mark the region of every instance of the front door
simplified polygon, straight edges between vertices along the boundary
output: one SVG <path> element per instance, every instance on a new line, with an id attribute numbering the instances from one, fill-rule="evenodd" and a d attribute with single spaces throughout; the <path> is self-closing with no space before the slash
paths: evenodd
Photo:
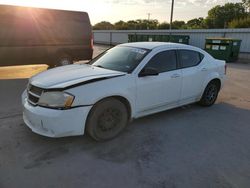
<path id="1" fill-rule="evenodd" d="M 177 103 L 179 101 L 181 92 L 182 74 L 181 70 L 177 70 L 177 65 L 176 54 L 175 50 L 169 50 L 165 51 L 162 51 L 156 54 L 145 66 L 142 70 L 146 68 L 151 68 L 155 69 L 159 73 L 158 75 L 138 77 L 137 82 L 137 112 L 141 113 L 159 108 Z"/>

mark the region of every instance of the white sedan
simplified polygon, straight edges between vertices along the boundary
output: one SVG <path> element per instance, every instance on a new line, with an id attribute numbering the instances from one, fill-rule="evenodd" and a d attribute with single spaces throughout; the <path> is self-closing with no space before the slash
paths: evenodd
<path id="1" fill-rule="evenodd" d="M 55 68 L 41 73 L 31 78 L 27 87 L 22 96 L 23 110 L 23 117 L 24 121 L 33 132 L 50 137 L 60 137 L 78 135 L 83 135 L 86 131 L 90 136 L 96 140 L 105 140 L 110 139 L 118 135 L 126 126 L 130 120 L 169 109 L 197 102 L 204 106 L 211 106 L 215 102 L 220 90 L 223 85 L 226 73 L 226 66 L 224 61 L 217 60 L 204 51 L 198 48 L 181 44 L 153 42 L 140 42 L 119 45 L 103 53 L 91 61 L 87 64 L 78 64 Z"/>

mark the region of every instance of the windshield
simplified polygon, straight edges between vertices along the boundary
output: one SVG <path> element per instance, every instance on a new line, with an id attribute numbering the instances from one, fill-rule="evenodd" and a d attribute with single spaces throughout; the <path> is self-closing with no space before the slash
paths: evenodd
<path id="1" fill-rule="evenodd" d="M 89 64 L 91 64 L 95 66 L 107 69 L 118 71 L 130 73 L 133 71 L 146 55 L 149 51 L 144 49 L 131 47 L 119 46 L 108 50 L 96 58 L 92 60 Z"/>

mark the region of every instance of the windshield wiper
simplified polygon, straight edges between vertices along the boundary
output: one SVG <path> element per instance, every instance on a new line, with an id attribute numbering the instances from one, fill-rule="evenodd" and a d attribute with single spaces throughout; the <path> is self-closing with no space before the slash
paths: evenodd
<path id="1" fill-rule="evenodd" d="M 92 65 L 100 68 L 102 68 L 106 69 L 106 68 L 100 65 Z"/>
<path id="2" fill-rule="evenodd" d="M 101 65 L 91 65 L 93 66 L 105 69 L 110 70 L 121 72 L 126 73 L 131 73 L 127 71 L 122 71 L 108 68 L 104 67 Z"/>

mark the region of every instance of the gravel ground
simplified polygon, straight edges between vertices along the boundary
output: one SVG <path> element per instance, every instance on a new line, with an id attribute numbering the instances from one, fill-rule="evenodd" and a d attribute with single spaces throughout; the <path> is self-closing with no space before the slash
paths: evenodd
<path id="1" fill-rule="evenodd" d="M 139 187 L 148 188 L 152 187 L 159 188 L 244 188 L 250 188 L 250 64 L 228 64 L 228 78 L 216 104 L 208 108 L 201 107 L 195 104 L 182 107 L 135 120 L 127 128 L 120 136 L 110 141 L 98 144 L 87 136 L 83 136 L 54 139 L 43 137 L 31 132 L 23 123 L 20 96 L 27 83 L 27 79 L 0 80 L 0 96 L 1 100 L 0 111 L 0 188 L 44 187 L 48 188 L 61 187 L 107 188 L 116 187 L 122 188 Z"/>

